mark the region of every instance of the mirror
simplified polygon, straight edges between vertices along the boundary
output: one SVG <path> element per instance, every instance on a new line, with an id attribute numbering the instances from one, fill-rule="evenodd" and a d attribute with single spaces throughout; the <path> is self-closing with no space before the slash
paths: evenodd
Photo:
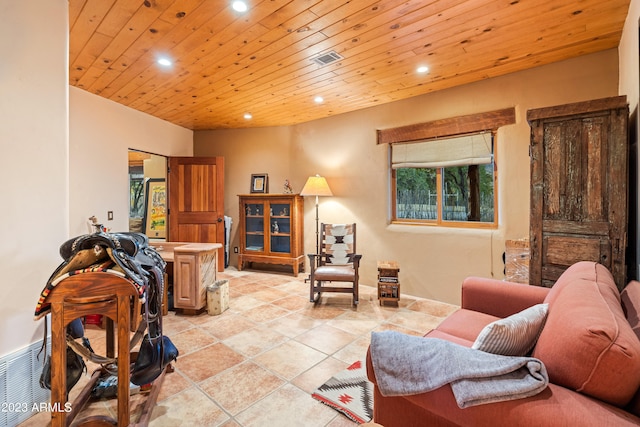
<path id="1" fill-rule="evenodd" d="M 168 227 L 167 220 L 168 197 L 167 190 L 167 158 L 160 155 L 129 149 L 128 154 L 129 192 L 129 231 L 145 233 L 151 239 L 157 239 L 166 240 Z"/>

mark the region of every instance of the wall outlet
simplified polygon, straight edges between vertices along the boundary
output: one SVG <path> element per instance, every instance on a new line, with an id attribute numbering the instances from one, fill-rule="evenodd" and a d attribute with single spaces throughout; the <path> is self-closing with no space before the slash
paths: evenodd
<path id="1" fill-rule="evenodd" d="M 238 254 L 237 253 L 239 252 L 238 247 L 234 247 L 234 253 Z"/>
<path id="2" fill-rule="evenodd" d="M 113 211 L 108 211 L 107 214 L 107 220 L 113 220 Z"/>

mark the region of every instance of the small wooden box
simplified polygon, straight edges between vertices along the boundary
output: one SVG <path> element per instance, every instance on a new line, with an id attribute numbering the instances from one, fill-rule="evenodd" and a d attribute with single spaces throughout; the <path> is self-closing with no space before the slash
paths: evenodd
<path id="1" fill-rule="evenodd" d="M 380 305 L 387 301 L 392 301 L 397 303 L 400 299 L 400 285 L 398 276 L 399 272 L 399 264 L 395 261 L 378 261 L 377 265 L 378 271 L 378 297 Z"/>

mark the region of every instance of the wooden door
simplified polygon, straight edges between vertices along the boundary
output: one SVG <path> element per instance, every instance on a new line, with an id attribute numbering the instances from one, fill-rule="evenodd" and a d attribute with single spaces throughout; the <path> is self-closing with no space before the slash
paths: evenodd
<path id="1" fill-rule="evenodd" d="M 530 235 L 531 255 L 529 276 L 531 284 L 551 287 L 566 268 L 578 261 L 596 261 L 611 269 L 619 289 L 626 284 L 625 254 L 627 226 L 627 131 L 628 109 L 625 96 L 528 111 L 527 117 L 531 125 L 531 198 Z"/>
<path id="2" fill-rule="evenodd" d="M 168 241 L 183 242 L 222 243 L 222 247 L 218 253 L 218 271 L 224 271 L 224 246 L 225 241 L 224 220 L 224 159 L 220 157 L 209 158 L 203 157 L 169 157 L 169 230 Z"/>

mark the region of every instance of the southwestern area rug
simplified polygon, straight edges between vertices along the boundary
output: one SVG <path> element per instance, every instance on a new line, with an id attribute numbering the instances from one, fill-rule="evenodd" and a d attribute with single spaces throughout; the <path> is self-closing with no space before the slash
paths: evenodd
<path id="1" fill-rule="evenodd" d="M 362 424 L 370 421 L 373 417 L 373 384 L 367 379 L 365 361 L 357 361 L 344 370 L 336 374 L 312 393 L 312 397 L 342 413 L 354 421 Z"/>

